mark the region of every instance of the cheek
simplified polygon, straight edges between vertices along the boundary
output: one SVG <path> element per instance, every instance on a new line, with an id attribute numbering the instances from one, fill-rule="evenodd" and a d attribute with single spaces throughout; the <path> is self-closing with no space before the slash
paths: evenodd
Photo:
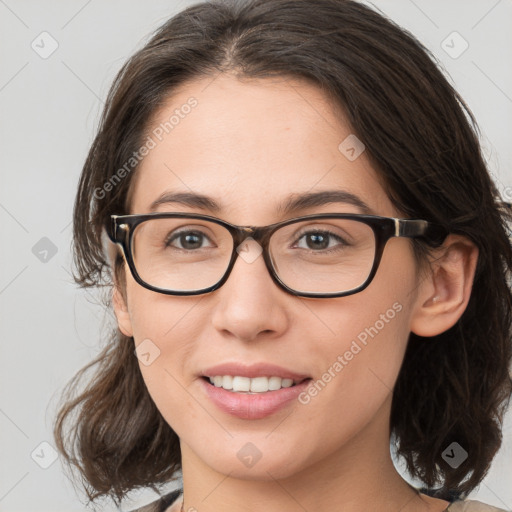
<path id="1" fill-rule="evenodd" d="M 368 427 L 367 431 L 380 432 L 385 436 L 389 420 L 389 412 L 394 384 L 399 373 L 408 337 L 408 307 L 399 301 L 389 302 L 389 308 L 384 300 L 379 302 L 385 306 L 378 308 L 368 307 L 367 303 L 357 301 L 349 307 L 339 308 L 336 338 L 328 344 L 324 342 L 306 356 L 312 361 L 322 361 L 322 365 L 317 366 L 316 378 L 299 398 L 297 417 L 301 419 L 301 433 L 321 432 L 321 443 L 312 442 L 309 448 L 315 457 L 335 451 Z"/>
<path id="2" fill-rule="evenodd" d="M 129 283 L 128 288 L 128 301 L 136 352 L 141 372 L 149 393 L 158 408 L 168 422 L 176 411 L 187 411 L 188 420 L 193 419 L 195 409 L 193 400 L 186 388 L 190 384 L 192 375 L 187 366 L 204 325 L 205 321 L 198 321 L 198 307 L 201 297 L 175 297 L 158 294 L 140 287 L 137 283 Z"/>
<path id="3" fill-rule="evenodd" d="M 201 298 L 192 296 L 188 297 L 169 296 L 151 291 L 142 287 L 130 277 L 127 287 L 128 307 L 136 344 L 147 338 L 156 341 L 165 342 L 169 339 L 175 339 L 174 334 L 178 331 L 183 331 L 185 325 L 190 328 L 189 322 L 194 308 Z"/>
<path id="4" fill-rule="evenodd" d="M 323 367 L 316 368 L 318 377 L 299 401 L 310 410 L 307 421 L 314 422 L 316 417 L 323 416 L 324 428 L 339 429 L 339 418 L 343 417 L 344 421 L 356 425 L 369 420 L 391 394 L 400 370 L 409 337 L 412 311 L 416 295 L 416 272 L 413 259 L 402 255 L 400 260 L 394 258 L 392 249 L 384 259 L 376 277 L 367 289 L 360 293 L 337 300 L 324 309 L 318 306 L 317 314 L 331 330 L 331 342 L 321 340 L 308 355 L 311 361 L 322 361 Z M 325 410 L 334 412 L 326 416 Z M 402 261 L 399 266 L 395 261 Z"/>
<path id="5" fill-rule="evenodd" d="M 397 300 L 388 304 L 384 301 L 379 302 L 384 306 L 376 308 L 365 304 L 354 303 L 350 305 L 340 306 L 335 318 L 331 323 L 331 327 L 336 337 L 329 342 L 320 340 L 309 354 L 310 360 L 321 362 L 315 370 L 318 378 L 317 384 L 309 391 L 312 399 L 329 387 L 334 396 L 352 403 L 365 400 L 365 396 L 370 402 L 375 396 L 388 393 L 392 388 L 400 367 L 406 347 L 409 331 L 409 306 Z"/>

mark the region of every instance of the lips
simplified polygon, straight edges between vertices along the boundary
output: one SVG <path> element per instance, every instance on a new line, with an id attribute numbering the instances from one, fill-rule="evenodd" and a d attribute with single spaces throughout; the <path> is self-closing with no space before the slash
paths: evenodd
<path id="1" fill-rule="evenodd" d="M 309 383 L 311 377 L 272 364 L 260 363 L 249 366 L 236 363 L 226 363 L 206 369 L 202 374 L 200 379 L 202 388 L 208 398 L 223 412 L 241 419 L 253 420 L 260 419 L 275 413 L 284 408 L 293 404 Z"/>

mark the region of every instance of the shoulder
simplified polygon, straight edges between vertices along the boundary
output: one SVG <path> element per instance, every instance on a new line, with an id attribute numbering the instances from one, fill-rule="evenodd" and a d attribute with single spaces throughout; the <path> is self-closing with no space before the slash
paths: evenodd
<path id="1" fill-rule="evenodd" d="M 435 489 L 421 488 L 419 492 L 426 495 L 448 501 L 450 504 L 444 512 L 512 512 L 512 511 L 494 507 L 478 501 L 462 499 L 460 492 L 452 490 Z"/>
<path id="2" fill-rule="evenodd" d="M 182 491 L 180 488 L 174 491 L 163 496 L 159 499 L 148 504 L 144 506 L 130 511 L 131 512 L 174 512 L 174 508 L 170 508 L 173 504 L 177 503 L 181 495 Z"/>
<path id="3" fill-rule="evenodd" d="M 455 501 L 448 507 L 447 511 L 450 512 L 507 512 L 505 509 L 497 508 L 483 503 L 478 501 L 469 500 L 467 501 Z"/>
<path id="4" fill-rule="evenodd" d="M 178 489 L 145 506 L 135 509 L 129 512 L 175 512 L 172 506 L 173 504 L 177 505 L 182 492 L 182 490 Z M 504 509 L 491 506 L 478 501 L 470 500 L 468 501 L 456 501 L 450 504 L 446 512 L 511 512 Z"/>

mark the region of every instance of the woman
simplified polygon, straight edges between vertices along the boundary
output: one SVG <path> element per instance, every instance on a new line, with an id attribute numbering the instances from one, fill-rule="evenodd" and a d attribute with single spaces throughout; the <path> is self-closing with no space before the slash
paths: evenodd
<path id="1" fill-rule="evenodd" d="M 133 488 L 164 484 L 183 472 L 183 488 L 140 510 L 211 511 L 266 510 L 423 511 L 498 510 L 464 498 L 483 479 L 501 442 L 501 422 L 510 397 L 511 299 L 507 278 L 512 262 L 505 212 L 482 157 L 470 112 L 418 42 L 387 19 L 355 1 L 255 0 L 235 3 L 206 2 L 187 9 L 164 24 L 146 46 L 125 64 L 111 89 L 99 129 L 84 167 L 75 204 L 74 231 L 77 282 L 83 286 L 109 285 L 117 324 L 111 343 L 86 369 L 96 365 L 95 377 L 81 394 L 64 404 L 54 427 L 57 445 L 68 461 L 80 470 L 90 499 L 108 495 L 119 501 Z M 411 475 L 424 484 L 419 490 L 409 484 L 395 470 L 390 453 L 390 438 Z M 75 409 L 78 413 L 67 441 L 64 425 Z"/>

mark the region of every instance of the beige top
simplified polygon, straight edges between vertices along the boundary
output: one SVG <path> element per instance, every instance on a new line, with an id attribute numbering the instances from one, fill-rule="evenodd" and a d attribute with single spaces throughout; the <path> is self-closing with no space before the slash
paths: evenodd
<path id="1" fill-rule="evenodd" d="M 446 510 L 450 512 L 507 512 L 506 510 L 488 505 L 478 501 L 469 500 L 471 501 L 458 501 L 451 504 Z"/>
<path id="2" fill-rule="evenodd" d="M 450 504 L 446 510 L 446 512 L 507 512 L 506 510 L 497 508 L 483 503 L 482 502 L 470 500 L 471 501 L 458 501 Z M 181 510 L 183 496 L 181 495 L 172 505 L 165 510 L 165 512 L 180 512 Z"/>
<path id="3" fill-rule="evenodd" d="M 447 508 L 445 512 L 511 512 L 504 509 L 494 507 L 478 501 L 471 500 L 469 501 L 457 501 L 450 504 Z M 159 501 L 158 500 L 131 512 L 159 512 L 160 508 L 158 505 Z M 180 495 L 177 500 L 166 509 L 165 512 L 180 512 L 181 510 L 183 495 Z"/>

